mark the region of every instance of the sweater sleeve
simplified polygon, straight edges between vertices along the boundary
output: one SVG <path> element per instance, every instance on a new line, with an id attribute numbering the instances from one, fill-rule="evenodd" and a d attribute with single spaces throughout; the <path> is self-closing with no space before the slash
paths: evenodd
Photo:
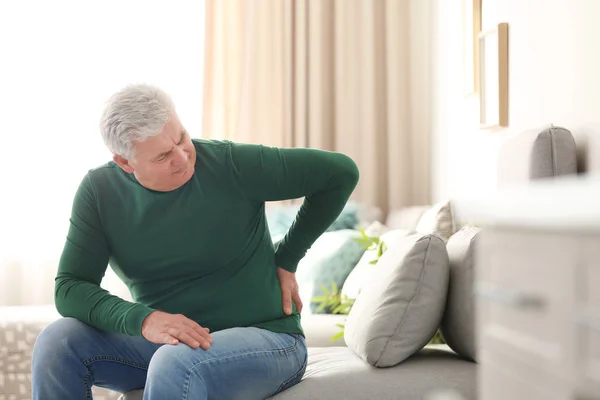
<path id="1" fill-rule="evenodd" d="M 88 173 L 80 185 L 74 199 L 67 238 L 59 263 L 58 271 L 55 281 L 55 304 L 58 311 L 63 317 L 72 317 L 104 331 L 112 331 L 135 336 L 141 335 L 142 322 L 153 309 L 137 303 L 132 303 L 111 294 L 99 285 L 107 269 L 110 253 L 107 241 L 103 233 L 92 184 Z"/>
<path id="2" fill-rule="evenodd" d="M 243 195 L 252 201 L 261 202 L 304 198 L 295 220 L 285 237 L 276 246 L 276 261 L 278 266 L 295 273 L 298 263 L 315 241 L 332 224 L 342 211 L 358 182 L 359 172 L 355 162 L 349 157 L 341 153 L 315 149 L 299 148 L 278 148 L 259 145 L 231 143 L 231 160 L 233 168 L 234 179 Z"/>

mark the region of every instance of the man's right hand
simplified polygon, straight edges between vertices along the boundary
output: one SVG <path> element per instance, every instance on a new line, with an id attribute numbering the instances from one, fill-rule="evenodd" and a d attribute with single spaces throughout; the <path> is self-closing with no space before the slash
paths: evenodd
<path id="1" fill-rule="evenodd" d="M 145 318 L 142 325 L 142 336 L 149 341 L 158 344 L 170 344 L 174 345 L 182 342 L 195 349 L 201 347 L 207 351 L 212 341 L 208 328 L 204 328 L 197 323 L 180 314 L 175 315 L 160 311 L 154 311 Z"/>

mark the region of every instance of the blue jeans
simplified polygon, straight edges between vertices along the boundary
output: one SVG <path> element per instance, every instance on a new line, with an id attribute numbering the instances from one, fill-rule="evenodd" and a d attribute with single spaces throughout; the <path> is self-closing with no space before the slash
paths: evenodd
<path id="1" fill-rule="evenodd" d="M 91 389 L 93 385 L 121 392 L 144 388 L 144 400 L 190 400 L 265 399 L 294 385 L 300 381 L 306 369 L 307 353 L 305 341 L 302 335 L 277 333 L 257 328 L 234 328 L 212 333 L 213 343 L 209 350 L 195 349 L 181 343 L 177 345 L 157 345 L 143 338 L 103 332 L 72 318 L 62 318 L 45 328 L 38 337 L 34 346 L 32 365 L 32 390 L 34 400 L 71 399 L 92 399 Z"/>

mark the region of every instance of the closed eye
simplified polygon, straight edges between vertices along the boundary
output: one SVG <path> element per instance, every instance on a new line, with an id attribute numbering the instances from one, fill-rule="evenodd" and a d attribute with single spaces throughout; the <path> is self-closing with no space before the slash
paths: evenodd
<path id="1" fill-rule="evenodd" d="M 183 131 L 181 135 L 181 138 L 179 142 L 178 141 L 178 145 L 179 145 L 183 144 L 187 136 L 187 132 L 185 131 Z"/>

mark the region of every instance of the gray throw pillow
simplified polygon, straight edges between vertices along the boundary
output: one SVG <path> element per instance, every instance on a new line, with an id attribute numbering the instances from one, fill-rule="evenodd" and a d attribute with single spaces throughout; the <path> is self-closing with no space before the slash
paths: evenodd
<path id="1" fill-rule="evenodd" d="M 475 312 L 474 283 L 474 260 L 475 240 L 480 228 L 465 226 L 451 237 L 447 244 L 447 248 L 450 264 L 450 276 L 447 303 L 441 327 L 442 334 L 446 342 L 455 352 L 461 356 L 474 361 L 476 360 Z"/>
<path id="2" fill-rule="evenodd" d="M 574 137 L 570 131 L 564 128 L 552 125 L 547 127 L 528 130 L 509 137 L 503 144 L 500 150 L 498 161 L 498 172 L 497 183 L 500 188 L 517 184 L 524 184 L 537 179 L 545 179 L 578 173 L 578 161 L 577 148 Z"/>
<path id="3" fill-rule="evenodd" d="M 441 321 L 446 299 L 448 280 L 448 258 L 445 242 L 435 234 L 414 234 L 407 236 L 394 235 L 392 230 L 381 237 L 388 247 L 387 251 L 382 255 L 361 291 L 347 319 L 344 336 L 347 346 L 364 360 L 377 367 L 390 367 L 398 364 L 418 351 L 428 343 L 437 330 Z"/>
<path id="4" fill-rule="evenodd" d="M 552 126 L 542 131 L 536 138 L 531 152 L 530 167 L 530 179 L 536 179 L 547 178 L 577 173 L 577 150 L 575 141 L 571 132 L 565 128 Z"/>

